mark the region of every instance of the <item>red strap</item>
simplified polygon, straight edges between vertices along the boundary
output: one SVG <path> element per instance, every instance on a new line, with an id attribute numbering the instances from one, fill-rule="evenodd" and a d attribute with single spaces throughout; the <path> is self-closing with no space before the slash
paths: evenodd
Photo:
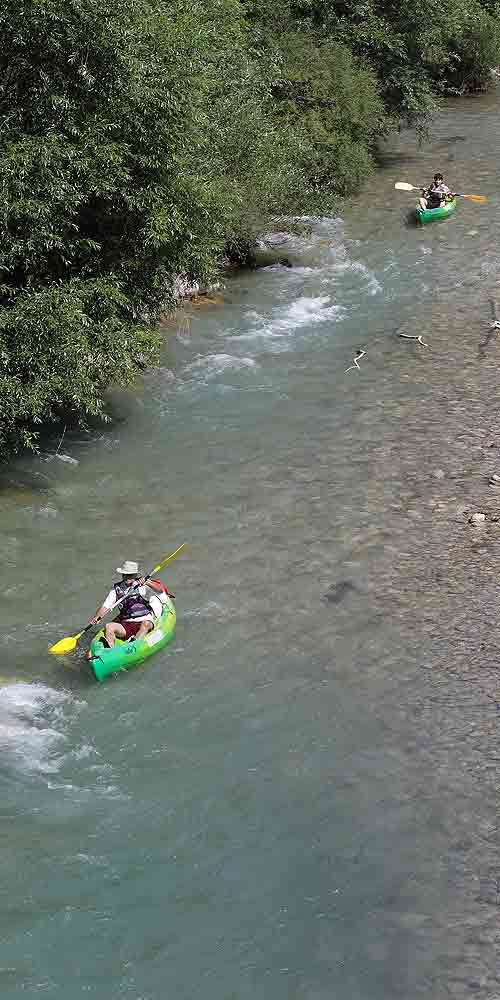
<path id="1" fill-rule="evenodd" d="M 168 589 L 162 580 L 151 578 L 153 583 L 157 584 L 163 591 L 168 596 L 170 596 L 170 593 Z"/>

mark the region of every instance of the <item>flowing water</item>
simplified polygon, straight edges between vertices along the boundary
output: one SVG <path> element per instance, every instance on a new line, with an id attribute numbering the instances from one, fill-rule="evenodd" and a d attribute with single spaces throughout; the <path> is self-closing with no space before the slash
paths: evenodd
<path id="1" fill-rule="evenodd" d="M 443 424 L 429 431 L 435 395 L 427 400 L 424 349 L 393 337 L 398 328 L 432 337 L 433 328 L 450 329 L 494 288 L 500 269 L 497 162 L 500 149 L 498 99 L 494 94 L 447 104 L 422 150 L 407 133 L 386 146 L 383 168 L 340 218 L 315 220 L 283 245 L 294 267 L 273 266 L 229 281 L 223 306 L 200 309 L 168 329 L 161 367 L 145 376 L 136 394 L 115 394 L 112 423 L 95 433 L 52 440 L 38 459 L 24 458 L 4 471 L 0 487 L 4 571 L 0 713 L 3 796 L 1 996 L 108 1000 L 255 1000 L 412 1000 L 416 997 L 499 998 L 498 932 L 497 749 L 500 715 L 488 692 L 443 669 L 451 654 L 430 622 L 429 580 L 441 557 L 428 552 L 429 522 L 396 520 L 414 502 L 431 440 L 456 430 Z M 147 569 L 184 540 L 190 547 L 164 575 L 177 597 L 178 627 L 172 644 L 141 668 L 99 686 L 91 681 L 81 654 L 62 662 L 45 654 L 49 643 L 80 628 L 105 594 L 123 558 L 139 559 Z M 456 188 L 494 196 L 488 210 L 463 203 L 453 220 L 420 231 L 405 220 L 414 198 L 393 193 L 394 180 L 425 181 L 441 168 Z M 345 373 L 358 347 L 367 348 L 360 369 Z M 459 401 L 451 399 L 452 418 L 460 425 Z"/>

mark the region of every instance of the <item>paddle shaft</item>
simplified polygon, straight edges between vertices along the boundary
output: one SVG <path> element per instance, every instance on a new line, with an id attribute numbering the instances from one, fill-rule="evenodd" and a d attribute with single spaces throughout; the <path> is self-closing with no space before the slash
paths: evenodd
<path id="1" fill-rule="evenodd" d="M 481 203 L 488 201 L 485 196 L 467 193 L 450 192 L 453 197 L 462 197 L 469 200 Z M 394 187 L 398 190 L 411 192 L 416 191 L 424 191 L 426 190 L 423 186 L 418 187 L 405 182 L 397 182 Z"/>

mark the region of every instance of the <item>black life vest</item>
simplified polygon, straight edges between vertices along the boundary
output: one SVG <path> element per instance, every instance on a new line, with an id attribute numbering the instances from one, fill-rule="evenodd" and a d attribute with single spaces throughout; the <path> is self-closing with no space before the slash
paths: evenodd
<path id="1" fill-rule="evenodd" d="M 427 200 L 427 207 L 431 209 L 438 208 L 441 204 L 441 202 L 446 196 L 435 191 L 431 190 L 428 195 Z"/>
<path id="2" fill-rule="evenodd" d="M 146 598 L 141 595 L 137 589 L 136 589 L 125 599 L 119 609 L 118 616 L 118 620 L 130 620 L 136 618 L 141 618 L 148 614 L 154 614 L 153 610 Z M 114 588 L 119 601 L 129 589 L 129 587 L 121 581 L 114 584 Z"/>

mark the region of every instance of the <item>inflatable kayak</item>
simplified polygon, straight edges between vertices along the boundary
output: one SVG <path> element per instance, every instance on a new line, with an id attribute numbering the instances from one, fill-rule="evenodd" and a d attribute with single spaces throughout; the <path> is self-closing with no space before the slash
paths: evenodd
<path id="1" fill-rule="evenodd" d="M 424 224 L 432 221 L 446 219 L 455 212 L 457 206 L 457 202 L 456 198 L 454 198 L 445 204 L 434 209 L 422 209 L 420 205 L 417 202 L 416 213 L 417 222 Z"/>
<path id="2" fill-rule="evenodd" d="M 127 670 L 141 663 L 165 646 L 171 639 L 175 631 L 176 617 L 175 607 L 171 598 L 167 597 L 163 612 L 156 622 L 153 630 L 140 640 L 123 640 L 117 639 L 112 649 L 106 648 L 100 640 L 104 633 L 104 629 L 100 630 L 93 639 L 87 657 L 91 664 L 94 675 L 98 681 L 102 681 L 112 674 Z"/>

